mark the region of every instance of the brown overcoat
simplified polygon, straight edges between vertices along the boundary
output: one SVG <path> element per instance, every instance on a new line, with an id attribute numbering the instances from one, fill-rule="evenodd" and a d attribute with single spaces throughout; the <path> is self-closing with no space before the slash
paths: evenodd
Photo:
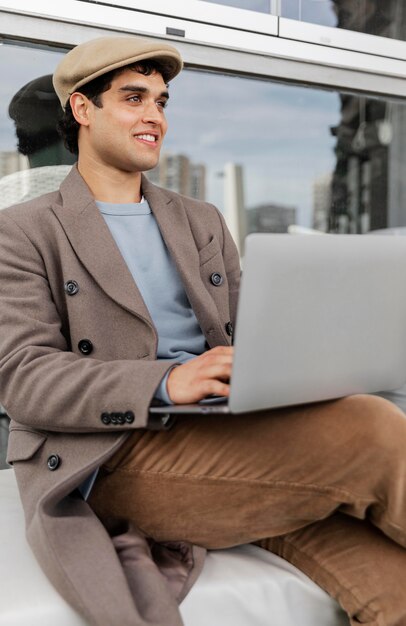
<path id="1" fill-rule="evenodd" d="M 58 191 L 0 212 L 0 400 L 12 418 L 7 460 L 14 465 L 26 518 L 28 540 L 40 564 L 60 593 L 92 624 L 99 626 L 178 626 L 182 623 L 177 606 L 200 570 L 205 550 L 181 543 L 158 547 L 124 522 L 120 527 L 105 529 L 75 488 L 118 449 L 132 430 L 147 425 L 149 404 L 171 362 L 156 360 L 157 333 L 139 291 L 83 179 L 74 167 Z M 234 322 L 240 270 L 237 251 L 220 213 L 212 206 L 156 187 L 143 178 L 142 190 L 154 214 L 166 244 L 176 264 L 209 347 L 231 343 L 225 327 L 229 321 Z M 84 355 L 78 346 L 83 339 L 91 342 L 92 352 Z M 218 271 L 224 279 L 220 287 L 212 284 L 209 277 Z M 109 422 L 105 415 L 114 413 L 122 417 Z"/>

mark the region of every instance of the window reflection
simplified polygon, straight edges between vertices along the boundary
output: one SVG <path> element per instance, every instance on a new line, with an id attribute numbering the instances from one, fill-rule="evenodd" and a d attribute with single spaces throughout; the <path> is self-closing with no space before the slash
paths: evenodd
<path id="1" fill-rule="evenodd" d="M 205 169 L 206 198 L 221 208 L 231 224 L 235 219 L 233 212 L 244 206 L 246 231 L 286 232 L 292 224 L 324 231 L 346 233 L 361 233 L 376 229 L 406 226 L 406 184 L 402 175 L 406 165 L 406 111 L 404 103 L 312 88 L 190 71 L 183 72 L 172 87 L 171 104 L 168 110 L 170 128 L 165 149 L 175 164 L 175 155 L 182 155 L 191 164 L 198 164 Z M 173 174 L 170 182 L 161 178 L 161 184 L 173 185 Z"/>
<path id="2" fill-rule="evenodd" d="M 327 26 L 335 26 L 340 27 L 337 18 L 337 5 L 344 2 L 340 0 L 309 0 L 281 0 L 281 16 L 301 21 Z M 365 0 L 351 0 L 351 5 L 359 4 Z"/>
<path id="3" fill-rule="evenodd" d="M 0 48 L 0 68 L 7 72 L 9 79 L 3 86 L 1 96 L 0 151 L 0 208 L 41 195 L 57 188 L 70 169 L 75 159 L 65 148 L 56 130 L 56 125 L 61 115 L 62 110 L 52 85 L 51 73 L 43 75 L 44 70 L 52 71 L 61 54 L 45 50 L 4 44 Z"/>
<path id="4" fill-rule="evenodd" d="M 62 109 L 58 98 L 53 87 L 51 73 L 30 81 L 18 90 L 11 100 L 8 110 L 9 117 L 13 120 L 18 141 L 17 145 L 18 153 L 27 156 L 30 168 L 59 163 L 72 163 L 72 156 L 64 146 L 57 129 L 57 124 L 62 116 Z"/>
<path id="5" fill-rule="evenodd" d="M 204 0 L 210 2 L 267 13 L 273 13 L 288 18 L 320 25 L 339 28 L 402 40 L 406 40 L 406 8 L 404 0 L 360 0 L 259 0 L 252 2 L 248 0 Z"/>
<path id="6" fill-rule="evenodd" d="M 223 211 L 236 238 L 253 231 L 285 232 L 293 225 L 330 232 L 351 233 L 406 226 L 406 181 L 403 175 L 406 168 L 406 106 L 401 102 L 313 88 L 190 70 L 186 70 L 170 85 L 171 99 L 167 110 L 169 129 L 159 167 L 148 174 L 153 181 L 181 193 L 212 202 Z M 74 158 L 64 150 L 54 130 L 59 110 L 48 78 L 60 57 L 59 53 L 3 44 L 0 49 L 0 64 L 8 69 L 9 80 L 0 93 L 0 185 L 0 207 L 49 191 L 42 184 L 56 190 Z M 12 199 L 5 193 L 12 186 L 18 197 Z"/>
<path id="7" fill-rule="evenodd" d="M 265 13 L 271 13 L 271 8 L 272 0 L 209 0 L 204 0 L 207 2 L 229 6 L 249 10 Z"/>

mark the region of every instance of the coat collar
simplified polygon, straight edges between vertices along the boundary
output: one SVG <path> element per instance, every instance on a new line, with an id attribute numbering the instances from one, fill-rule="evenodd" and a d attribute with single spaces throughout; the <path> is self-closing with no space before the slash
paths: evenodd
<path id="1" fill-rule="evenodd" d="M 153 323 L 141 294 L 100 212 L 88 187 L 75 166 L 60 186 L 62 201 L 60 205 L 53 205 L 53 209 L 77 255 L 98 284 L 110 297 L 126 309 L 145 320 L 153 328 Z M 166 245 L 181 277 L 189 300 L 203 331 L 212 344 L 212 329 L 207 328 L 207 320 L 211 319 L 214 325 L 219 325 L 217 308 L 201 281 L 199 266 L 199 255 L 181 197 L 155 186 L 142 175 L 142 191 L 155 217 Z"/>

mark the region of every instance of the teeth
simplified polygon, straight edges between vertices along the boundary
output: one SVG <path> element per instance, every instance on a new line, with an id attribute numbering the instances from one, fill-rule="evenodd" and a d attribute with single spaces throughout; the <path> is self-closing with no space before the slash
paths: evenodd
<path id="1" fill-rule="evenodd" d="M 156 141 L 156 137 L 152 135 L 148 134 L 140 134 L 142 135 L 137 135 L 138 138 L 148 141 L 154 142 Z"/>

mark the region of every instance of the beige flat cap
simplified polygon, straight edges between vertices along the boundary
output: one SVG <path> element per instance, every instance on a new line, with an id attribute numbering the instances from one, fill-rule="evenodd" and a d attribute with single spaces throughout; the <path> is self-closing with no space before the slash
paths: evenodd
<path id="1" fill-rule="evenodd" d="M 62 106 L 64 108 L 71 94 L 94 79 L 112 70 L 132 64 L 142 60 L 153 59 L 162 64 L 166 71 L 166 79 L 171 80 L 181 71 L 183 64 L 179 52 L 173 46 L 150 41 L 136 36 L 118 37 L 100 37 L 79 45 L 66 54 L 55 70 L 53 77 L 53 84 Z"/>

